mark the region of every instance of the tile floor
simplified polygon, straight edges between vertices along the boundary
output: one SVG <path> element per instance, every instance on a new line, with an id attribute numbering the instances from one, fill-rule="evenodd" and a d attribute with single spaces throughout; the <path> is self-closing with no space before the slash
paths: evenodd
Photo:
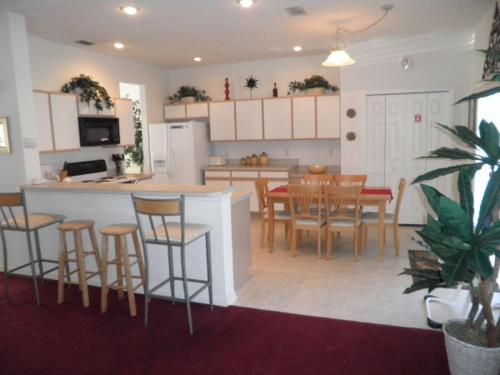
<path id="1" fill-rule="evenodd" d="M 401 253 L 399 257 L 394 254 L 392 236 L 388 235 L 384 262 L 379 261 L 376 233 L 374 229 L 369 232 L 367 248 L 357 261 L 353 261 L 352 248 L 352 236 L 344 234 L 340 240 L 335 239 L 333 260 L 320 259 L 316 257 L 315 236 L 305 237 L 296 257 L 292 257 L 284 237 L 283 225 L 278 225 L 274 251 L 270 254 L 268 249 L 260 247 L 260 229 L 259 220 L 252 218 L 252 256 L 251 279 L 239 290 L 236 305 L 261 309 L 366 322 L 410 327 L 427 328 L 423 299 L 426 292 L 422 291 L 407 295 L 402 294 L 403 290 L 410 285 L 410 277 L 397 275 L 408 265 L 407 250 L 420 248 L 408 237 L 414 233 L 414 228 L 403 227 L 401 231 Z M 435 318 L 441 318 L 443 313 L 447 318 L 451 312 L 437 309 Z M 442 289 L 432 294 L 442 296 L 455 291 Z M 323 252 L 326 245 L 323 241 Z"/>

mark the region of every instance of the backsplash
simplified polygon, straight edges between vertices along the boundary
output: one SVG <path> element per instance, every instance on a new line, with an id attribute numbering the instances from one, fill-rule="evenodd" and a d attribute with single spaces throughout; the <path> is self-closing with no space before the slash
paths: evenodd
<path id="1" fill-rule="evenodd" d="M 264 151 L 268 154 L 271 160 L 276 159 L 298 159 L 300 165 L 320 164 L 331 165 L 340 165 L 340 140 L 297 140 L 295 141 L 275 141 L 235 142 L 222 142 L 212 143 L 212 154 L 225 156 L 228 159 L 237 159 L 255 153 L 258 155 Z"/>

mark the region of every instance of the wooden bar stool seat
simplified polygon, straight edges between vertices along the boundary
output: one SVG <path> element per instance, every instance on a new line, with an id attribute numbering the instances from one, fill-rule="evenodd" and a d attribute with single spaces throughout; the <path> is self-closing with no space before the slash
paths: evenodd
<path id="1" fill-rule="evenodd" d="M 74 272 L 78 274 L 78 281 L 79 287 L 82 292 L 83 306 L 88 307 L 90 303 L 89 298 L 87 281 L 93 277 L 98 276 L 102 279 L 100 269 L 101 265 L 101 261 L 94 228 L 94 222 L 91 220 L 75 220 L 62 223 L 58 226 L 59 234 L 59 267 L 58 290 L 58 303 L 64 303 L 64 277 L 66 276 L 69 283 L 71 282 L 71 276 Z M 86 271 L 85 258 L 93 254 L 96 263 L 97 271 L 93 272 Z M 89 252 L 84 250 L 82 235 L 83 229 L 88 231 L 92 249 Z M 72 232 L 73 234 L 75 248 L 72 250 L 68 250 L 66 236 L 67 232 Z M 76 268 L 70 272 L 69 263 L 76 263 Z M 74 254 L 76 258 L 69 258 L 69 254 Z"/>
<path id="2" fill-rule="evenodd" d="M 99 229 L 102 236 L 102 265 L 101 312 L 104 313 L 108 310 L 108 292 L 110 288 L 117 289 L 119 299 L 124 298 L 124 279 L 128 297 L 130 314 L 132 316 L 136 316 L 137 312 L 134 292 L 140 287 L 144 285 L 144 264 L 138 237 L 138 226 L 134 224 L 114 224 Z M 114 237 L 115 251 L 115 258 L 111 260 L 108 259 L 108 241 L 110 236 Z M 117 279 L 113 282 L 108 284 L 108 265 L 115 265 Z M 129 254 L 126 236 L 130 234 L 134 245 L 134 253 Z M 131 269 L 133 265 L 137 265 L 139 270 L 139 275 L 132 275 Z M 140 282 L 134 286 L 132 281 L 137 278 Z M 136 258 L 135 262 L 130 262 L 130 257 Z"/>

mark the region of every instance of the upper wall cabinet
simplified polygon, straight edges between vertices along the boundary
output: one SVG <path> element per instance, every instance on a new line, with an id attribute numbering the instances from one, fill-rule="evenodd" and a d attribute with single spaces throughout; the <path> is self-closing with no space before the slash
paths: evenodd
<path id="1" fill-rule="evenodd" d="M 116 116 L 119 120 L 120 136 L 120 145 L 127 146 L 131 146 L 135 145 L 135 134 L 133 112 L 133 101 L 128 99 L 113 99 L 115 106 L 115 110 Z"/>
<path id="2" fill-rule="evenodd" d="M 318 96 L 316 99 L 317 123 L 317 138 L 340 138 L 340 121 L 339 110 L 340 103 L 339 96 Z"/>
<path id="3" fill-rule="evenodd" d="M 306 97 L 292 97 L 293 113 L 293 139 L 312 139 L 316 137 L 316 101 L 315 97 L 310 96 Z"/>
<path id="4" fill-rule="evenodd" d="M 52 93 L 36 91 L 34 95 L 35 116 L 38 135 L 38 147 L 40 152 L 47 152 L 77 150 L 80 148 L 78 125 L 78 120 L 77 99 L 76 95 L 61 93 Z"/>
<path id="5" fill-rule="evenodd" d="M 232 141 L 236 140 L 235 111 L 235 102 L 231 101 L 225 101 L 221 102 L 210 102 L 210 139 L 213 141 Z"/>
<path id="6" fill-rule="evenodd" d="M 262 100 L 243 100 L 241 101 L 236 101 L 236 130 L 237 140 L 259 140 L 263 139 L 263 127 L 262 104 Z"/>
<path id="7" fill-rule="evenodd" d="M 275 98 L 271 99 L 263 99 L 264 121 L 264 139 L 273 140 L 271 139 L 278 140 L 282 139 L 287 140 L 292 138 L 292 103 L 290 98 Z"/>
<path id="8" fill-rule="evenodd" d="M 198 102 L 200 103 L 184 104 L 168 104 L 164 106 L 164 116 L 166 121 L 173 120 L 200 119 L 209 117 L 208 102 Z"/>

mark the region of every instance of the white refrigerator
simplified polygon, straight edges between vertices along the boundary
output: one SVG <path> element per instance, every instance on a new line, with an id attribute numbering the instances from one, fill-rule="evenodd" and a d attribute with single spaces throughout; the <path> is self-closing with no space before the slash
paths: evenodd
<path id="1" fill-rule="evenodd" d="M 169 123 L 149 124 L 150 147 L 153 177 L 153 182 L 157 183 L 176 184 L 203 184 L 203 176 L 202 167 L 207 164 L 210 151 L 208 123 L 191 121 L 189 122 Z"/>

